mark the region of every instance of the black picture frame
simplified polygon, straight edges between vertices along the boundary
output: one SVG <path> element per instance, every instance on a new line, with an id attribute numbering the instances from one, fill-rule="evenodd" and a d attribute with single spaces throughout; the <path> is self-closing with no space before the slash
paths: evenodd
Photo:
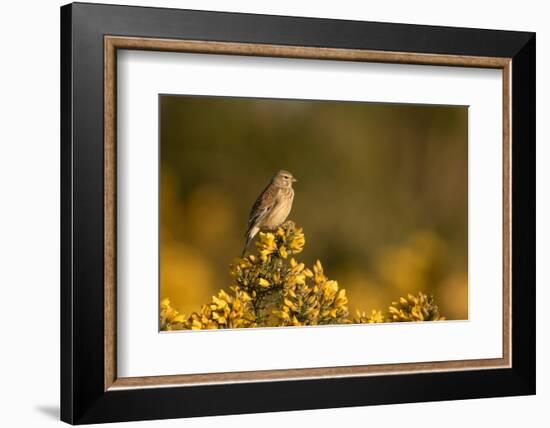
<path id="1" fill-rule="evenodd" d="M 61 7 L 61 420 L 76 424 L 308 409 L 535 394 L 535 127 L 535 37 L 534 33 L 245 14 L 74 3 Z M 117 390 L 104 390 L 104 222 L 104 126 L 104 35 L 358 49 L 436 54 L 505 57 L 512 58 L 512 267 L 512 368 L 456 371 L 372 376 Z"/>

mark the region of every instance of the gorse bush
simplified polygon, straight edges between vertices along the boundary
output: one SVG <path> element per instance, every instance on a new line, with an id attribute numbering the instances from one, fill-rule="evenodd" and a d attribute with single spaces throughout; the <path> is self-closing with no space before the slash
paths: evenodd
<path id="1" fill-rule="evenodd" d="M 210 329 L 320 325 L 335 324 L 396 322 L 413 321 L 432 321 L 443 320 L 433 298 L 422 293 L 415 295 L 409 294 L 392 303 L 387 312 L 374 310 L 369 314 L 358 311 L 355 317 L 350 318 L 348 311 L 348 300 L 345 289 L 339 287 L 337 281 L 328 279 L 325 275 L 322 264 L 318 261 L 310 268 L 297 261 L 295 256 L 303 251 L 305 243 L 305 237 L 301 228 L 297 228 L 292 221 L 288 221 L 274 232 L 260 232 L 256 244 L 257 253 L 235 259 L 231 265 L 230 272 L 233 282 L 228 291 L 221 290 L 213 296 L 211 302 L 202 306 L 200 310 L 192 313 L 187 317 L 171 307 L 169 299 L 164 299 L 160 305 L 160 330 Z"/>

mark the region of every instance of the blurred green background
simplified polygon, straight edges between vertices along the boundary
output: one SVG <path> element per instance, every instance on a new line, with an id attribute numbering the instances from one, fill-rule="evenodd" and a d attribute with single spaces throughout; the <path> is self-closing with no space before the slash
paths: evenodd
<path id="1" fill-rule="evenodd" d="M 433 294 L 443 315 L 450 319 L 467 319 L 467 257 L 468 107 L 361 103 L 357 102 L 288 100 L 162 95 L 160 99 L 160 180 L 160 261 L 161 267 L 160 298 L 170 298 L 173 307 L 187 315 L 209 301 L 215 291 L 230 286 L 229 263 L 241 253 L 250 207 L 278 169 L 290 170 L 297 179 L 293 209 L 289 217 L 305 230 L 306 249 L 297 258 L 311 265 L 317 258 L 324 264 L 326 275 L 347 290 L 351 315 L 357 310 L 384 309 L 399 296 L 420 291 Z"/>

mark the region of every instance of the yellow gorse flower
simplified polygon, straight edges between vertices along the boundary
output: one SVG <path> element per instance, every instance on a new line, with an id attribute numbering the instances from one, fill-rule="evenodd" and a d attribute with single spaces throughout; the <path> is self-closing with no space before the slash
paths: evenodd
<path id="1" fill-rule="evenodd" d="M 345 289 L 340 288 L 337 281 L 328 279 L 319 260 L 310 268 L 297 261 L 293 256 L 302 252 L 305 245 L 305 237 L 301 228 L 297 228 L 293 222 L 289 221 L 273 232 L 259 232 L 256 246 L 259 254 L 234 259 L 230 267 L 230 272 L 233 282 L 228 291 L 221 290 L 213 296 L 210 303 L 202 306 L 200 310 L 186 317 L 170 306 L 170 302 L 167 298 L 160 302 L 160 320 L 161 330 L 247 328 L 264 326 L 305 326 L 314 325 L 408 321 L 438 320 L 442 319 L 432 297 L 418 292 L 417 296 L 410 295 L 392 303 L 387 313 L 375 310 L 369 315 L 358 311 L 354 319 L 348 319 L 348 299 Z"/>
<path id="2" fill-rule="evenodd" d="M 185 321 L 185 317 L 178 312 L 178 311 L 171 307 L 169 299 L 163 299 L 160 303 L 160 326 L 161 330 L 167 330 L 178 329 L 182 328 Z"/>
<path id="3" fill-rule="evenodd" d="M 378 310 L 372 310 L 370 315 L 368 315 L 363 311 L 357 310 L 356 315 L 353 321 L 356 324 L 362 324 L 381 323 L 386 322 L 386 318 L 382 311 Z"/>
<path id="4" fill-rule="evenodd" d="M 289 255 L 301 253 L 305 244 L 305 237 L 301 228 L 296 228 L 294 223 L 289 221 L 277 229 L 274 233 L 270 232 L 259 232 L 256 247 L 259 253 L 260 257 L 264 262 L 275 255 L 281 258 L 286 259 Z"/>
<path id="5" fill-rule="evenodd" d="M 267 261 L 270 256 L 275 252 L 277 252 L 278 249 L 274 234 L 269 232 L 268 233 L 260 232 L 258 241 L 256 243 L 256 247 L 258 250 L 262 261 Z"/>
<path id="6" fill-rule="evenodd" d="M 414 321 L 435 321 L 444 320 L 445 318 L 440 315 L 438 306 L 434 302 L 433 296 L 429 296 L 422 293 L 419 293 L 415 296 L 409 293 L 406 298 L 402 297 L 397 301 L 392 303 L 392 304 L 389 308 L 389 316 L 390 320 L 395 322 Z"/>

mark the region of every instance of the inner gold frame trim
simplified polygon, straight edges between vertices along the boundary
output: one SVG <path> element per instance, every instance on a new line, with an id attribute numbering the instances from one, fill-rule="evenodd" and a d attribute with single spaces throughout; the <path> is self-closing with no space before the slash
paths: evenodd
<path id="1" fill-rule="evenodd" d="M 511 158 L 511 58 L 430 54 L 313 47 L 166 39 L 109 36 L 104 36 L 104 386 L 104 390 L 147 387 L 182 386 L 209 384 L 321 378 L 355 377 L 372 375 L 505 368 L 511 367 L 511 214 L 512 209 L 511 200 L 512 167 Z M 274 370 L 121 378 L 117 377 L 116 358 L 116 222 L 116 109 L 117 59 L 116 54 L 118 49 L 272 57 L 348 61 L 471 67 L 501 69 L 503 80 L 503 283 L 503 358 L 392 364 Z"/>

